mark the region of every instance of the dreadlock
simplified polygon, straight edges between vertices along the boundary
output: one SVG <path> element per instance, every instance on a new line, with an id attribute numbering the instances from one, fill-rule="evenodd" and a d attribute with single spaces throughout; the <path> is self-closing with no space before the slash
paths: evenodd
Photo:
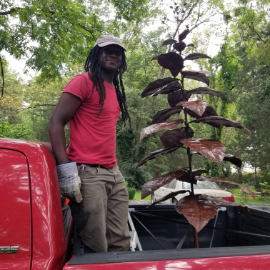
<path id="1" fill-rule="evenodd" d="M 98 114 L 99 115 L 103 108 L 104 102 L 106 97 L 106 93 L 101 71 L 101 67 L 99 63 L 99 58 L 101 50 L 99 46 L 95 46 L 89 53 L 84 66 L 85 71 L 88 73 L 89 77 L 93 82 L 92 94 L 95 88 L 96 88 L 100 95 L 100 100 L 101 108 Z M 116 89 L 117 99 L 122 112 L 122 121 L 124 122 L 128 119 L 130 124 L 130 119 L 127 108 L 125 91 L 122 79 L 122 75 L 127 69 L 125 53 L 122 50 L 122 61 L 121 66 L 115 73 L 113 81 L 113 85 Z M 120 80 L 120 85 L 118 84 Z"/>

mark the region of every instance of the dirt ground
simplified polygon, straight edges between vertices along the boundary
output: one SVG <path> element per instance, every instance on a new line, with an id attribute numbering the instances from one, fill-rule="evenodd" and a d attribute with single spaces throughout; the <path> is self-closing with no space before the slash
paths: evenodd
<path id="1" fill-rule="evenodd" d="M 140 200 L 131 200 L 130 199 L 129 204 L 150 204 L 150 201 Z"/>

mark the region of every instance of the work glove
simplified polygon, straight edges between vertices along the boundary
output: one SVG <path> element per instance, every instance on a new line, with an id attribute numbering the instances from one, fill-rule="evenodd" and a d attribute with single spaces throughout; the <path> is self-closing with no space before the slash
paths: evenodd
<path id="1" fill-rule="evenodd" d="M 71 200 L 75 200 L 78 204 L 79 203 L 83 200 L 80 190 L 81 184 L 80 176 L 79 178 L 76 162 L 71 162 L 64 163 L 57 165 L 57 170 L 58 176 L 61 195 Z"/>

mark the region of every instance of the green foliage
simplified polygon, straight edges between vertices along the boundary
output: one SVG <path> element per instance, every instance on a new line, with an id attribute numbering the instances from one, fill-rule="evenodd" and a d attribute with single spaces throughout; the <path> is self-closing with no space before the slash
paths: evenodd
<path id="1" fill-rule="evenodd" d="M 131 161 L 133 153 L 133 149 L 132 148 L 134 137 L 134 133 L 132 129 L 120 129 L 117 133 L 117 145 L 121 158 L 122 162 L 126 162 Z"/>
<path id="2" fill-rule="evenodd" d="M 25 127 L 21 124 L 14 125 L 9 123 L 8 121 L 0 120 L 0 137 L 2 138 L 6 138 L 21 139 L 25 140 L 29 139 L 30 131 L 30 130 Z"/>
<path id="3" fill-rule="evenodd" d="M 263 192 L 265 192 L 269 193 L 270 191 L 270 184 L 267 182 L 263 182 L 258 184 L 262 187 L 263 187 Z"/>
<path id="4" fill-rule="evenodd" d="M 9 121 L 9 122 L 13 124 L 20 123 L 21 121 L 20 113 L 20 109 L 23 105 L 23 89 L 24 87 L 21 82 L 17 77 L 17 75 L 13 73 L 8 70 L 8 65 L 4 59 L 1 60 L 3 60 L 5 77 L 5 85 L 3 97 L 0 97 L 0 119 L 4 119 Z"/>
<path id="5" fill-rule="evenodd" d="M 145 18 L 150 16 L 151 14 L 151 10 L 149 1 L 145 0 L 135 0 L 131 1 L 115 0 L 110 0 L 110 2 L 114 4 L 114 5 L 117 9 L 117 17 L 121 19 L 122 18 L 128 21 L 134 21 L 139 22 L 143 20 Z"/>
<path id="6" fill-rule="evenodd" d="M 129 184 L 129 186 L 137 189 L 141 187 L 148 179 L 148 175 L 143 169 L 136 170 L 136 164 L 138 160 L 138 154 L 139 156 L 142 150 L 144 156 L 145 152 L 145 148 L 143 151 L 141 146 L 139 147 L 139 151 L 137 154 L 137 145 L 134 144 L 134 140 L 135 138 L 133 130 L 129 128 L 125 128 L 119 130 L 117 134 L 118 162 L 119 165 L 125 179 Z"/>
<path id="7" fill-rule="evenodd" d="M 31 140 L 44 141 L 49 142 L 48 128 L 49 120 L 60 96 L 69 78 L 67 78 L 61 81 L 52 81 L 46 84 L 44 83 L 41 84 L 35 81 L 29 82 L 25 89 L 23 96 L 24 99 L 27 104 L 27 108 L 24 109 L 21 113 L 23 116 L 23 121 L 27 127 L 31 130 Z"/>
<path id="8" fill-rule="evenodd" d="M 127 187 L 129 198 L 129 200 L 133 200 L 135 196 L 136 192 L 136 189 L 131 187 Z"/>
<path id="9" fill-rule="evenodd" d="M 264 192 L 256 192 L 256 189 L 252 186 L 248 184 L 245 184 L 251 191 L 255 192 L 255 196 L 256 198 L 255 200 L 248 194 L 244 192 L 240 189 L 230 189 L 230 192 L 234 195 L 235 199 L 235 202 L 243 204 L 260 204 L 270 204 L 270 199 L 268 191 L 266 193 Z M 266 181 L 265 183 L 262 183 L 263 188 L 265 185 L 269 191 L 270 186 L 269 186 Z"/>
<path id="10" fill-rule="evenodd" d="M 0 13 L 0 23 L 2 26 L 0 33 L 0 51 L 5 50 L 15 57 L 20 58 L 28 54 L 32 56 L 27 61 L 28 66 L 36 70 L 41 71 L 41 78 L 51 78 L 60 77 L 64 69 L 62 64 L 69 64 L 75 61 L 83 61 L 90 46 L 93 45 L 94 41 L 101 32 L 103 28 L 103 22 L 95 15 L 95 10 L 87 8 L 83 1 L 56 1 L 52 2 L 48 0 L 41 1 L 37 0 L 21 1 L 19 8 L 14 1 L 6 1 L 0 3 L 0 10 L 8 13 L 4 15 Z"/>
<path id="11" fill-rule="evenodd" d="M 270 26 L 267 13 L 268 6 L 266 2 L 260 2 L 245 1 L 245 3 L 240 2 L 234 11 L 234 16 L 232 20 L 232 30 L 231 34 L 227 39 L 220 52 L 216 59 L 222 68 L 219 74 L 219 84 L 230 86 L 226 89 L 230 90 L 230 102 L 234 102 L 231 108 L 233 108 L 238 117 L 245 126 L 250 129 L 253 135 L 252 139 L 248 139 L 246 135 L 241 133 L 233 134 L 233 140 L 229 143 L 228 147 L 233 150 L 235 154 L 242 159 L 244 163 L 250 164 L 254 169 L 254 175 L 246 181 L 251 181 L 256 185 L 268 177 L 270 170 L 267 160 L 269 160 L 269 141 L 270 127 L 266 117 L 270 115 L 270 97 L 269 93 L 270 85 L 269 75 L 270 69 L 270 64 L 269 60 L 270 50 L 269 44 L 270 40 Z"/>
<path id="12" fill-rule="evenodd" d="M 62 78 L 72 65 L 84 62 L 90 48 L 94 45 L 95 41 L 102 33 L 111 32 L 112 27 L 119 18 L 119 15 L 125 19 L 125 23 L 130 22 L 141 22 L 147 20 L 151 15 L 152 7 L 152 1 L 148 0 L 125 1 L 115 0 L 102 1 L 60 0 L 56 1 L 44 0 L 23 0 L 18 3 L 14 0 L 0 1 L 0 53 L 5 50 L 17 59 L 24 57 L 31 56 L 27 61 L 27 66 L 37 71 L 40 71 L 39 79 L 43 81 L 47 79 Z M 107 14 L 106 10 L 110 10 Z"/>
<path id="13" fill-rule="evenodd" d="M 149 173 L 147 169 L 142 169 L 140 168 L 136 170 L 136 163 L 125 163 L 124 166 L 121 167 L 121 169 L 125 178 L 129 183 L 130 186 L 136 188 L 136 189 L 140 189 L 142 185 L 146 183 L 147 181 L 151 179 L 151 174 Z"/>

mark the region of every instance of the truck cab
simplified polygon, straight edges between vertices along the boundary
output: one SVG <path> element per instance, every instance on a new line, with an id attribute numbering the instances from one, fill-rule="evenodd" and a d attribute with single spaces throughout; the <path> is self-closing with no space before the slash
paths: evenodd
<path id="1" fill-rule="evenodd" d="M 55 160 L 50 148 L 50 144 L 8 139 L 0 139 L 0 215 L 1 219 L 0 230 L 0 270 L 14 269 L 18 270 L 41 269 L 62 269 L 65 259 L 71 222 L 71 214 L 64 211 L 65 219 L 64 218 L 61 199 L 59 191 Z"/>

